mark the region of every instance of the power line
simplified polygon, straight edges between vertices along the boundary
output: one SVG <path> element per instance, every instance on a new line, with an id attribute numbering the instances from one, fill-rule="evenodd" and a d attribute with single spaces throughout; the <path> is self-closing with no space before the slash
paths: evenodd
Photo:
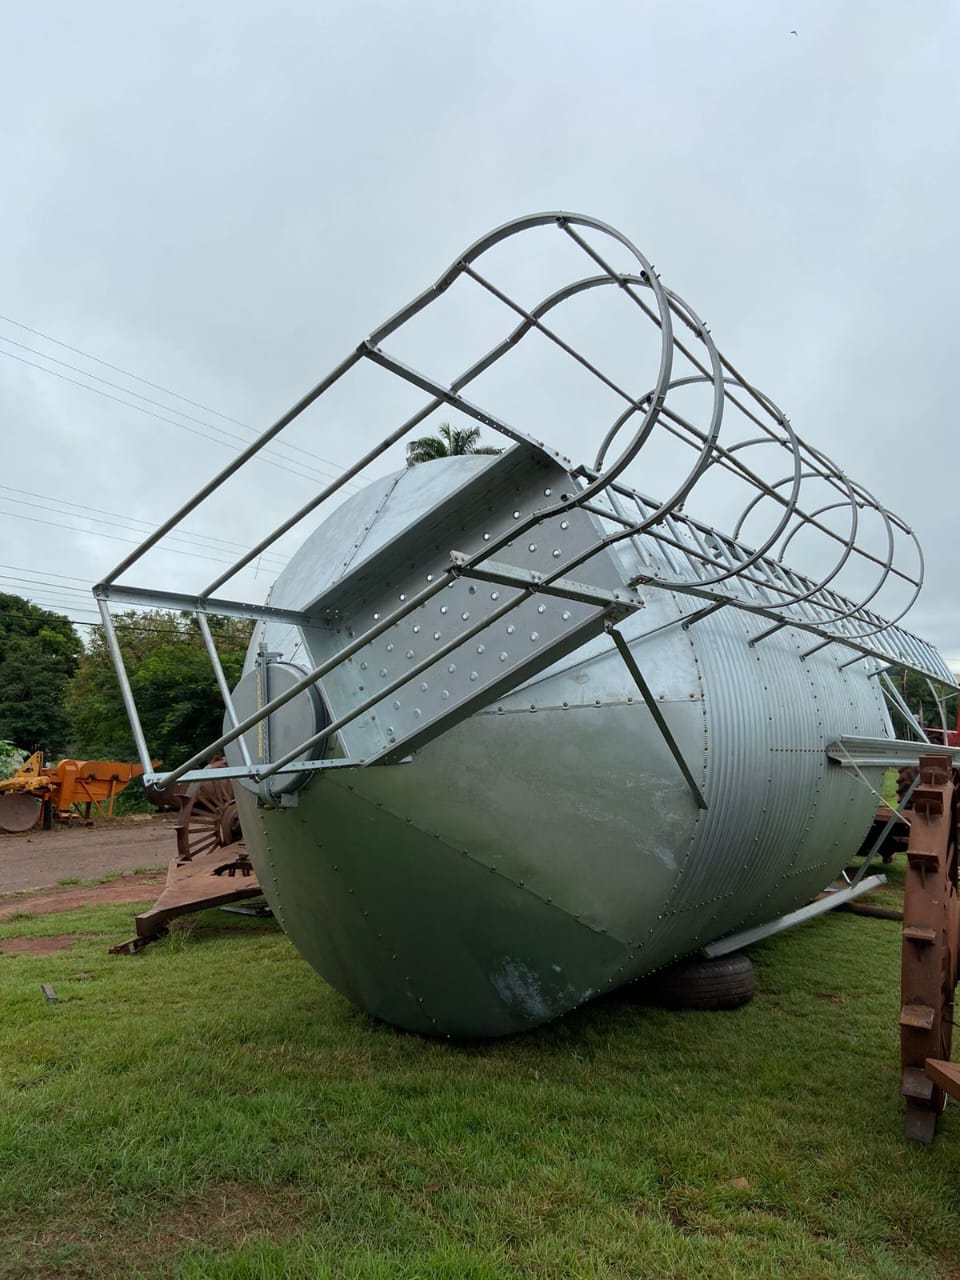
<path id="1" fill-rule="evenodd" d="M 84 589 L 89 592 L 92 588 L 89 579 L 75 575 L 69 575 L 50 570 L 38 570 L 49 578 L 62 578 L 69 582 L 76 582 L 84 584 Z M 0 569 L 12 569 L 19 573 L 30 574 L 34 572 L 31 567 L 0 563 Z M 49 584 L 59 589 L 60 584 Z M 34 582 L 36 578 L 32 578 L 24 580 Z M 69 588 L 69 590 L 78 590 L 81 588 Z M 0 575 L 8 577 L 11 575 Z"/>
<path id="2" fill-rule="evenodd" d="M 197 424 L 219 432 L 232 440 L 239 441 L 244 448 L 250 443 L 244 440 L 235 433 L 227 431 L 210 423 L 205 420 L 186 413 L 174 407 L 153 399 L 126 387 L 99 376 L 89 371 L 47 354 L 23 343 L 18 342 L 0 334 L 1 341 L 79 374 L 84 377 L 92 379 L 122 393 L 169 412 L 175 413 L 179 416 Z M 276 443 L 278 447 L 286 448 L 297 454 L 313 458 L 335 468 L 339 465 L 310 451 L 277 438 Z M 259 434 L 256 429 L 234 419 L 228 419 L 255 435 Z M 290 462 L 294 460 L 287 458 L 283 460 Z M 166 394 L 176 396 L 172 391 Z M 45 370 L 50 373 L 54 370 Z M 93 391 L 97 388 L 88 388 Z M 211 409 L 207 412 L 216 412 Z M 227 417 L 219 414 L 217 416 Z M 136 375 L 126 375 L 132 377 Z M 130 406 L 136 408 L 139 406 Z"/>
<path id="3" fill-rule="evenodd" d="M 137 524 L 145 527 L 145 531 L 152 532 L 154 526 L 142 519 L 87 506 L 52 496 L 38 494 L 9 486 L 0 485 L 0 489 L 6 493 L 19 494 L 37 501 L 55 503 L 53 507 L 43 506 L 39 509 L 58 511 L 64 506 L 76 508 L 80 512 L 96 513 L 100 516 L 114 517 L 121 522 L 119 526 L 114 526 L 113 521 L 107 521 L 94 516 L 86 517 L 96 523 L 109 523 L 113 527 L 127 528 Z M 242 544 L 181 529 L 179 533 L 170 532 L 166 537 L 192 541 L 190 546 L 198 542 L 207 547 L 212 543 L 220 543 L 227 554 L 243 553 L 247 548 Z M 264 558 L 277 561 L 279 567 L 284 567 L 288 561 L 277 553 L 265 553 Z M 22 499 L 10 497 L 4 498 L 0 493 L 0 499 L 34 508 L 36 502 L 27 502 Z M 213 546 L 214 551 L 222 548 Z M 62 514 L 72 515 L 71 511 Z"/>
<path id="4" fill-rule="evenodd" d="M 35 576 L 26 577 L 5 572 L 0 572 L 0 578 L 24 582 L 35 585 L 48 586 L 58 591 L 71 592 L 80 592 L 89 591 L 90 587 L 74 586 L 67 582 L 51 582 Z M 44 571 L 38 571 L 46 577 L 53 576 Z M 81 582 L 85 580 L 78 578 L 74 581 Z"/>
<path id="5" fill-rule="evenodd" d="M 74 526 L 59 523 L 25 515 L 19 513 L 0 510 L 0 516 L 5 516 L 16 519 L 62 529 L 75 533 L 82 533 L 94 537 L 119 541 L 131 545 L 139 545 L 139 540 L 127 538 L 97 530 L 84 529 Z M 190 551 L 180 548 L 166 547 L 160 549 L 167 554 L 176 554 L 192 558 L 208 560 L 223 565 L 229 565 L 233 561 L 195 551 Z"/>
<path id="6" fill-rule="evenodd" d="M 103 397 L 155 419 L 172 425 L 208 441 L 240 452 L 249 445 L 245 442 L 239 447 L 200 431 L 196 428 L 128 401 L 85 383 L 8 351 L 0 350 L 1 355 L 43 372 Z M 306 464 L 305 470 L 315 472 L 312 476 L 304 474 L 304 468 L 297 469 L 284 464 L 292 459 L 277 460 L 272 456 L 266 456 L 269 450 L 263 450 L 254 456 L 266 464 L 314 482 L 319 479 L 329 482 L 331 477 Z M 212 426 L 211 430 L 221 430 Z"/>
<path id="7" fill-rule="evenodd" d="M 57 618 L 65 620 L 73 626 L 95 627 L 102 624 L 92 621 L 85 621 L 70 617 L 59 609 L 53 608 L 48 609 L 44 606 L 33 601 L 38 609 L 55 614 Z M 37 622 L 36 617 L 26 612 L 9 609 L 0 609 L 0 624 L 6 618 L 19 619 L 24 621 Z"/>
<path id="8" fill-rule="evenodd" d="M 255 435 L 260 434 L 253 426 L 195 400 L 178 393 L 167 387 L 149 380 L 127 369 L 112 363 L 7 316 L 0 315 L 0 320 L 102 366 L 180 401 L 239 427 Z M 282 442 L 288 448 L 325 463 L 338 473 L 343 470 L 343 465 L 309 450 Z M 7 338 L 2 340 L 17 346 L 72 369 L 76 368 L 43 353 Z M 75 370 L 96 379 L 97 375 L 81 370 Z M 138 395 L 124 388 L 119 388 L 129 394 Z M 116 384 L 107 383 L 112 386 Z"/>
<path id="9" fill-rule="evenodd" d="M 183 636 L 183 632 L 177 628 L 169 628 L 129 623 L 125 619 L 121 627 L 128 631 L 139 633 L 152 633 Z M 54 614 L 76 627 L 100 628 L 103 624 L 99 621 L 86 621 L 70 617 L 66 614 L 57 609 L 46 609 L 38 603 L 37 607 Z M 9 610 L 3 612 L 0 617 L 15 617 L 28 621 L 36 621 L 30 614 Z"/>
<path id="10" fill-rule="evenodd" d="M 54 599 L 68 602 L 65 607 L 84 610 L 88 610 L 96 616 L 97 610 L 91 599 L 91 588 L 86 579 L 71 575 L 61 574 L 55 571 L 43 570 L 46 578 L 62 578 L 64 582 L 49 582 L 41 581 L 34 576 L 27 578 L 8 573 L 0 573 L 0 594 L 33 599 L 40 594 L 46 600 Z M 11 583 L 21 583 L 38 588 L 27 597 L 22 591 L 9 589 Z M 0 564 L 0 569 L 15 570 L 22 574 L 33 573 L 29 567 L 5 564 Z M 76 625 L 99 625 L 96 623 L 81 622 L 75 619 L 70 619 Z M 83 587 L 68 585 L 72 582 L 85 583 Z M 91 603 L 84 605 L 78 597 L 84 598 Z M 38 607 L 47 607 L 36 600 Z M 53 610 L 58 613 L 62 605 Z"/>
<path id="11" fill-rule="evenodd" d="M 87 619 L 72 616 L 71 606 L 54 601 L 38 600 L 28 597 L 23 597 L 29 599 L 38 609 L 55 614 L 59 617 L 65 617 L 73 626 L 84 626 L 95 627 L 101 625 L 101 620 L 95 615 Z M 6 616 L 23 616 L 9 610 Z"/>
<path id="12" fill-rule="evenodd" d="M 94 609 L 92 592 L 79 587 L 73 587 L 41 582 L 34 582 L 21 578 L 15 578 L 10 575 L 0 575 L 0 593 L 20 595 L 43 594 L 45 598 L 52 598 L 69 601 L 74 607 Z"/>
<path id="13" fill-rule="evenodd" d="M 89 621 L 73 617 L 68 619 L 73 625 L 90 626 L 102 626 L 98 611 L 93 603 L 85 604 L 79 599 L 44 590 L 25 593 L 21 590 L 15 590 L 7 583 L 0 580 L 0 597 L 7 596 L 31 602 L 38 608 L 66 617 L 69 611 L 89 612 L 93 617 Z M 13 616 L 24 618 L 31 617 L 23 612 L 8 608 L 0 608 L 0 619 Z M 156 627 L 140 627 L 115 613 L 113 617 L 115 622 L 119 621 L 121 626 L 152 630 Z M 160 613 L 176 613 L 181 611 L 160 609 Z M 86 594 L 80 588 L 75 589 L 80 595 Z M 190 613 L 190 609 L 183 609 L 183 613 Z"/>
<path id="14" fill-rule="evenodd" d="M 29 597 L 21 597 L 30 601 L 37 609 L 55 614 L 59 617 L 68 618 L 72 625 L 86 625 L 95 626 L 100 625 L 100 620 L 95 616 L 87 619 L 71 616 L 78 611 L 69 606 L 54 601 L 38 600 Z M 27 619 L 31 616 L 18 611 L 10 609 L 0 611 L 0 624 L 5 618 L 18 617 Z"/>
<path id="15" fill-rule="evenodd" d="M 86 583 L 87 579 L 74 575 L 69 575 L 50 570 L 41 570 L 48 577 L 61 578 L 73 581 Z M 19 572 L 28 573 L 32 571 L 30 567 L 8 564 L 0 564 L 0 568 L 11 569 L 15 570 Z"/>
<path id="16" fill-rule="evenodd" d="M 210 407 L 173 391 L 165 386 L 151 381 L 122 367 L 118 366 L 9 317 L 0 314 L 0 320 L 32 334 L 94 362 L 190 405 L 241 427 L 256 434 L 256 428 Z M 342 469 L 342 465 L 310 452 L 309 456 L 317 457 L 335 468 Z M 44 357 L 52 360 L 54 357 Z"/>
<path id="17" fill-rule="evenodd" d="M 125 618 L 115 618 L 114 622 L 119 624 L 120 630 L 184 636 L 184 631 L 176 627 L 161 627 L 134 623 Z M 38 609 L 55 614 L 59 618 L 63 618 L 74 626 L 95 627 L 103 626 L 100 621 L 86 621 L 70 617 L 58 608 L 49 608 L 35 601 L 31 601 Z M 0 608 L 0 621 L 6 618 L 17 618 L 28 621 L 37 621 L 34 616 L 24 611 L 7 608 Z M 0 595 L 13 594 L 0 591 Z M 18 597 L 22 599 L 29 599 L 26 597 Z"/>
<path id="18" fill-rule="evenodd" d="M 2 574 L 0 578 L 0 593 L 15 594 L 23 594 L 22 590 L 23 586 L 60 598 L 80 597 L 86 600 L 91 600 L 91 592 L 82 588 L 58 584 L 36 581 L 25 578 Z M 74 599 L 73 603 L 80 603 Z M 17 588 L 12 585 L 19 584 Z"/>
<path id="19" fill-rule="evenodd" d="M 43 571 L 47 578 L 64 578 L 65 582 L 42 582 L 35 578 L 26 578 L 7 573 L 0 573 L 0 594 L 30 600 L 40 608 L 46 609 L 68 619 L 73 626 L 96 627 L 102 625 L 96 607 L 91 598 L 91 590 L 85 579 L 72 575 L 59 574 L 55 571 Z M 68 616 L 63 610 L 90 611 L 95 620 L 84 620 Z M 8 609 L 0 610 L 0 618 L 14 615 L 28 620 L 30 615 Z M 24 574 L 32 571 L 26 566 L 0 564 L 0 569 L 14 569 Z M 13 583 L 39 588 L 28 594 L 12 588 Z M 68 585 L 70 581 L 84 583 L 83 587 Z M 133 626 L 124 618 L 122 625 L 128 627 Z M 141 627 L 142 630 L 158 630 L 154 627 Z M 83 603 L 84 598 L 91 603 Z"/>
<path id="20" fill-rule="evenodd" d="M 26 582 L 27 591 L 22 585 L 14 586 L 10 581 L 1 581 L 0 586 L 0 595 L 32 600 L 40 606 L 46 608 L 51 601 L 57 602 L 57 608 L 64 607 L 99 616 L 90 591 L 85 592 L 80 588 L 48 588 L 42 583 L 35 589 L 30 591 L 30 584 Z M 77 592 L 77 595 L 60 595 L 61 591 Z M 43 599 L 42 605 L 39 596 Z M 86 601 L 81 597 L 86 596 Z"/>

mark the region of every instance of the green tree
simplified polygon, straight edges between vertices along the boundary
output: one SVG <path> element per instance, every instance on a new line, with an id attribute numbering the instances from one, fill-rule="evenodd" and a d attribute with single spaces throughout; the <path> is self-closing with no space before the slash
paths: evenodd
<path id="1" fill-rule="evenodd" d="M 77 665 L 82 643 L 68 618 L 44 609 L 19 596 L 0 593 L 0 737 L 28 753 L 41 748 L 48 756 L 63 751 L 67 741 L 68 721 L 63 705 L 66 686 Z"/>
<path id="2" fill-rule="evenodd" d="M 497 455 L 503 452 L 502 448 L 487 446 L 479 446 L 480 430 L 476 427 L 454 427 L 447 423 L 441 423 L 437 435 L 424 437 L 411 441 L 407 446 L 406 461 L 408 467 L 419 463 L 444 457 L 474 454 Z"/>
<path id="3" fill-rule="evenodd" d="M 157 610 L 146 612 L 131 611 L 114 616 L 117 635 L 147 741 L 153 756 L 172 767 L 222 732 L 223 704 L 198 626 L 192 616 Z M 135 745 L 102 629 L 95 628 L 66 696 L 76 753 L 88 757 L 135 759 Z M 233 686 L 239 680 L 252 625 L 244 620 L 210 617 L 209 622 L 228 682 Z"/>
<path id="4" fill-rule="evenodd" d="M 956 727 L 958 708 L 957 695 L 945 687 L 936 685 L 932 689 L 930 682 L 918 674 L 900 668 L 890 672 L 890 676 L 911 711 L 924 728 L 941 729 L 941 709 L 947 728 L 951 730 Z M 913 738 L 914 734 L 908 727 L 906 721 L 895 707 L 890 708 L 895 730 L 901 737 Z"/>
<path id="5" fill-rule="evenodd" d="M 0 739 L 0 780 L 8 778 L 14 775 L 26 758 L 26 753 L 8 742 Z"/>

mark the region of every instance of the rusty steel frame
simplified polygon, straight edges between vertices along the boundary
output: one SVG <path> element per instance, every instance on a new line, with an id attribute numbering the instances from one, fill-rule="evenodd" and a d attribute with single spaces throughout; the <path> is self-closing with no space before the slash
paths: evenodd
<path id="1" fill-rule="evenodd" d="M 179 795 L 180 809 L 175 825 L 178 855 L 169 863 L 165 887 L 152 907 L 135 917 L 136 936 L 109 949 L 112 954 L 134 954 L 167 934 L 170 921 L 179 917 L 261 896 L 262 891 L 243 842 L 232 784 L 221 772 L 221 776 L 193 783 Z"/>
<path id="2" fill-rule="evenodd" d="M 932 1142 L 946 1096 L 942 1086 L 926 1072 L 927 1061 L 949 1060 L 952 1037 L 958 957 L 958 801 L 949 754 L 923 754 L 919 760 L 919 781 L 913 795 L 904 897 L 900 1014 L 901 1090 L 906 1105 L 905 1136 L 926 1143 Z"/>

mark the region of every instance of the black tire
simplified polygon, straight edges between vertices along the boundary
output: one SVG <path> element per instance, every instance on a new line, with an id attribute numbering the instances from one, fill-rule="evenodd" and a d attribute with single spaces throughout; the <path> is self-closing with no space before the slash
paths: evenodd
<path id="1" fill-rule="evenodd" d="M 702 958 L 684 960 L 649 977 L 643 984 L 643 997 L 646 1003 L 669 1009 L 716 1010 L 737 1008 L 749 1002 L 755 994 L 755 979 L 753 963 L 745 953 L 736 953 L 712 959 Z"/>

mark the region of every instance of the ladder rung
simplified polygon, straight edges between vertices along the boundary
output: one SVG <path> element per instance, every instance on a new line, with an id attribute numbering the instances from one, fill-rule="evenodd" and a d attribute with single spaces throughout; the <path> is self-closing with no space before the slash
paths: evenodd
<path id="1" fill-rule="evenodd" d="M 930 927 L 915 925 L 905 925 L 902 932 L 903 938 L 910 941 L 927 945 L 935 943 L 938 935 L 936 930 Z"/>
<path id="2" fill-rule="evenodd" d="M 928 1101 L 932 1098 L 933 1088 L 933 1081 L 928 1077 L 923 1069 L 918 1067 L 907 1067 L 903 1069 L 901 1083 L 901 1095 L 923 1101 Z"/>
<path id="3" fill-rule="evenodd" d="M 911 868 L 919 870 L 938 870 L 940 863 L 940 855 L 934 851 L 914 850 L 907 850 L 908 863 Z"/>
<path id="4" fill-rule="evenodd" d="M 918 1003 L 903 1005 L 899 1021 L 902 1027 L 921 1030 L 932 1030 L 936 1011 L 930 1006 Z"/>

